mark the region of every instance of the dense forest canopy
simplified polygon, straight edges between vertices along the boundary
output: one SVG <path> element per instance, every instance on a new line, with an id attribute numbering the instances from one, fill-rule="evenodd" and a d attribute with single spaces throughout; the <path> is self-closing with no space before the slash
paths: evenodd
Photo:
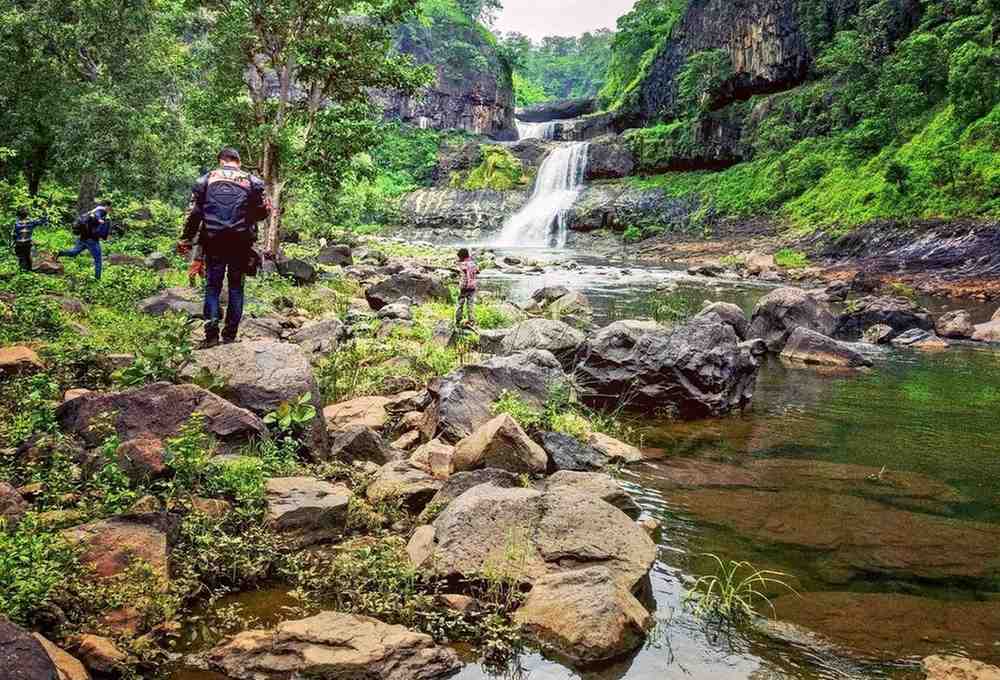
<path id="1" fill-rule="evenodd" d="M 614 32 L 606 29 L 601 29 L 575 37 L 548 36 L 536 44 L 523 34 L 511 32 L 501 38 L 501 44 L 514 65 L 515 93 L 518 105 L 523 106 L 553 100 L 573 99 L 596 96 L 605 83 Z"/>

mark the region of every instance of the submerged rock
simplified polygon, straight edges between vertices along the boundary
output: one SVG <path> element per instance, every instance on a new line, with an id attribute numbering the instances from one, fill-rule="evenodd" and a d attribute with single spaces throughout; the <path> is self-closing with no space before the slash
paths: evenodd
<path id="1" fill-rule="evenodd" d="M 875 325 L 883 324 L 891 328 L 892 332 L 888 338 L 889 341 L 904 332 L 911 329 L 934 330 L 934 324 L 928 312 L 914 302 L 905 298 L 881 296 L 869 296 L 852 302 L 844 313 L 839 316 L 833 335 L 844 339 L 855 340 L 861 337 L 868 328 Z"/>
<path id="2" fill-rule="evenodd" d="M 615 322 L 600 331 L 581 347 L 575 376 L 583 401 L 593 404 L 657 411 L 666 411 L 684 418 L 696 418 L 722 415 L 750 403 L 757 375 L 758 361 L 738 346 L 738 337 L 730 325 L 705 319 L 696 320 L 669 330 L 651 322 L 629 321 Z"/>
<path id="3" fill-rule="evenodd" d="M 747 336 L 751 338 L 763 338 L 770 351 L 777 353 L 781 351 L 792 332 L 797 328 L 802 327 L 828 336 L 833 333 L 835 326 L 835 319 L 827 304 L 818 300 L 799 288 L 785 287 L 772 291 L 760 299 L 753 310 Z"/>
<path id="4" fill-rule="evenodd" d="M 305 619 L 281 622 L 275 630 L 251 630 L 239 634 L 208 652 L 206 662 L 210 668 L 236 680 L 287 680 L 292 677 L 305 677 L 329 680 L 360 678 L 367 680 L 429 680 L 450 675 L 458 670 L 461 665 L 455 653 L 446 647 L 437 645 L 431 637 L 399 626 L 385 624 L 373 618 L 329 611 L 325 611 Z"/>
<path id="5" fill-rule="evenodd" d="M 536 581 L 521 607 L 514 613 L 513 620 L 523 627 L 524 633 L 543 647 L 575 663 L 594 662 L 618 657 L 635 649 L 642 644 L 652 623 L 652 616 L 628 589 L 615 582 L 612 572 L 603 566 L 592 566 L 587 568 L 543 576 Z"/>
<path id="6" fill-rule="evenodd" d="M 215 437 L 224 451 L 234 449 L 253 439 L 265 436 L 268 431 L 261 420 L 251 412 L 194 385 L 178 385 L 162 382 L 135 389 L 109 394 L 87 393 L 65 402 L 57 410 L 57 417 L 64 430 L 78 435 L 90 446 L 98 446 L 103 442 L 101 434 L 90 427 L 104 413 L 114 414 L 111 423 L 122 441 L 152 437 L 164 440 L 177 435 L 183 425 L 196 413 L 205 416 L 205 430 Z"/>
<path id="7" fill-rule="evenodd" d="M 845 343 L 838 341 L 816 332 L 803 327 L 798 327 L 790 335 L 780 355 L 784 359 L 815 365 L 851 368 L 856 368 L 872 366 L 872 361 Z"/>
<path id="8" fill-rule="evenodd" d="M 457 442 L 494 417 L 491 407 L 504 391 L 520 398 L 531 408 L 540 409 L 548 398 L 551 389 L 567 379 L 558 360 L 549 352 L 539 349 L 507 356 L 493 357 L 482 362 L 468 364 L 432 382 L 428 389 L 434 401 L 428 411 L 430 417 L 429 430 L 447 442 Z"/>

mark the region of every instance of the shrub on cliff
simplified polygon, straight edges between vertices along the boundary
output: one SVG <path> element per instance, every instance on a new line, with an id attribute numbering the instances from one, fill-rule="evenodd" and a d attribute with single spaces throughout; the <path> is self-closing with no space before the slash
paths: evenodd
<path id="1" fill-rule="evenodd" d="M 494 145 L 483 145 L 480 147 L 482 159 L 481 163 L 470 171 L 463 181 L 457 176 L 461 188 L 468 190 L 475 190 L 488 189 L 499 191 L 510 190 L 524 183 L 525 179 L 522 163 L 505 147 Z"/>

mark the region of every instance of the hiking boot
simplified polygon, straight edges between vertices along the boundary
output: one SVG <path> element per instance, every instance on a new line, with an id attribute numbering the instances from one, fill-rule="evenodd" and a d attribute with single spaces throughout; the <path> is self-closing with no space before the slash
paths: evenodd
<path id="1" fill-rule="evenodd" d="M 223 337 L 222 340 L 222 344 L 228 345 L 229 344 L 233 344 L 237 342 L 237 341 L 236 337 Z"/>

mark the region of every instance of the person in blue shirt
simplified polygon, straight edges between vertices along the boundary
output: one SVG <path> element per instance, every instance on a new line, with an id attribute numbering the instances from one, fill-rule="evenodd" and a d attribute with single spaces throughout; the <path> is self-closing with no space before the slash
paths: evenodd
<path id="1" fill-rule="evenodd" d="M 111 205 L 109 201 L 99 201 L 96 207 L 88 213 L 79 217 L 74 228 L 77 239 L 75 246 L 69 250 L 59 252 L 58 257 L 75 257 L 85 250 L 89 252 L 94 261 L 96 279 L 100 281 L 102 272 L 102 254 L 100 240 L 106 239 L 110 233 L 111 223 L 110 224 Z"/>
<path id="2" fill-rule="evenodd" d="M 28 272 L 32 271 L 32 255 L 33 235 L 34 229 L 47 222 L 47 217 L 31 221 L 28 220 L 29 213 L 24 207 L 17 211 L 17 218 L 14 224 L 12 236 L 14 251 L 19 261 L 21 271 Z"/>

